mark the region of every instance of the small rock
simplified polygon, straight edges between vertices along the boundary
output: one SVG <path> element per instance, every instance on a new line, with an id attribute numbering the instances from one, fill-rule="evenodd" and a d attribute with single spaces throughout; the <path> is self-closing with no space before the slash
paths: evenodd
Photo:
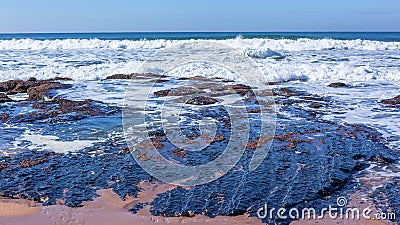
<path id="1" fill-rule="evenodd" d="M 313 108 L 317 109 L 322 107 L 322 104 L 318 103 L 314 103 L 310 104 L 310 107 Z"/>
<path id="2" fill-rule="evenodd" d="M 336 87 L 334 88 L 339 87 L 347 87 L 347 84 L 340 82 L 335 82 L 330 84 L 329 83 L 328 87 Z"/>
<path id="3" fill-rule="evenodd" d="M 292 96 L 297 96 L 301 94 L 289 88 L 281 88 L 277 90 L 273 90 L 273 94 L 279 96 L 289 97 Z"/>
<path id="4" fill-rule="evenodd" d="M 399 95 L 395 97 L 390 99 L 381 100 L 380 103 L 385 104 L 392 105 L 396 105 L 400 104 L 400 95 Z"/>
<path id="5" fill-rule="evenodd" d="M 6 122 L 9 118 L 10 117 L 9 114 L 5 113 L 1 113 L 3 114 L 0 114 L 0 119 L 2 122 Z"/>
<path id="6" fill-rule="evenodd" d="M 169 95 L 167 94 L 169 94 L 171 90 L 162 90 L 154 92 L 154 96 L 159 97 L 164 97 Z"/>
<path id="7" fill-rule="evenodd" d="M 250 108 L 252 109 L 248 109 L 248 113 L 261 113 L 261 110 L 258 108 Z"/>
<path id="8" fill-rule="evenodd" d="M 163 76 L 157 74 L 151 73 L 142 73 L 144 74 L 137 73 L 134 73 L 130 74 L 117 74 L 111 75 L 105 78 L 108 79 L 141 79 L 158 78 Z"/>
<path id="9" fill-rule="evenodd" d="M 197 96 L 199 97 L 195 97 L 186 101 L 186 104 L 199 105 L 206 105 L 213 104 L 219 102 L 217 99 L 209 97 L 203 96 Z"/>
<path id="10" fill-rule="evenodd" d="M 72 81 L 73 79 L 72 78 L 60 77 L 56 77 L 54 78 L 46 80 L 49 81 Z"/>

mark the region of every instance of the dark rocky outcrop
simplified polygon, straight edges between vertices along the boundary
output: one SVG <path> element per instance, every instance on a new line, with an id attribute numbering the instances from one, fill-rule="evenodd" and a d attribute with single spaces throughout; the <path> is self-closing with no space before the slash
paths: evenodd
<path id="1" fill-rule="evenodd" d="M 59 82 L 60 81 L 71 80 L 68 78 L 63 78 L 57 77 L 52 79 L 46 80 L 38 80 L 35 78 L 31 78 L 25 81 L 21 80 L 11 80 L 0 83 L 0 92 L 6 92 L 8 95 L 22 93 L 27 93 L 29 96 L 28 100 L 43 100 L 48 95 L 51 90 L 64 89 L 69 88 L 73 85 L 68 84 L 64 84 Z"/>
<path id="2" fill-rule="evenodd" d="M 73 79 L 72 78 L 60 77 L 56 77 L 54 78 L 49 79 L 46 81 L 72 81 Z"/>
<path id="3" fill-rule="evenodd" d="M 380 103 L 390 105 L 400 105 L 400 95 L 399 95 L 395 97 L 390 99 L 381 100 Z"/>
<path id="4" fill-rule="evenodd" d="M 72 85 L 68 84 L 64 84 L 57 82 L 44 82 L 40 84 L 41 85 L 31 87 L 27 89 L 28 99 L 29 100 L 44 100 L 48 95 L 51 90 L 64 89 L 66 89 L 72 87 Z"/>
<path id="5" fill-rule="evenodd" d="M 323 105 L 319 103 L 314 103 L 316 102 L 312 103 L 309 105 L 309 107 L 317 109 L 322 107 Z"/>
<path id="6" fill-rule="evenodd" d="M 340 82 L 336 82 L 329 84 L 328 87 L 335 87 L 333 88 L 340 87 L 347 87 L 348 85 L 344 83 Z"/>
<path id="7" fill-rule="evenodd" d="M 0 83 L 0 91 L 5 92 L 8 94 L 26 93 L 28 88 L 29 88 L 32 86 L 37 85 L 37 83 L 36 79 L 32 78 L 34 79 L 29 79 L 28 81 L 18 80 L 11 80 L 3 82 Z"/>

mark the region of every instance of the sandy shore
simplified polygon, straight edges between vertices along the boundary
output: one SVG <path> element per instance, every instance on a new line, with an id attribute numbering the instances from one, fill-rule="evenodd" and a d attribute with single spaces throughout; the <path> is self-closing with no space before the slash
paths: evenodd
<path id="1" fill-rule="evenodd" d="M 262 224 L 260 220 L 246 215 L 241 216 L 229 217 L 220 216 L 215 218 L 209 218 L 205 216 L 199 215 L 192 217 L 168 217 L 152 216 L 149 211 L 150 207 L 146 207 L 135 214 L 128 211 L 135 204 L 139 202 L 147 202 L 151 201 L 156 197 L 158 193 L 162 193 L 168 190 L 172 190 L 175 186 L 163 184 L 155 185 L 150 185 L 146 182 L 142 182 L 141 186 L 143 190 L 136 198 L 129 197 L 124 201 L 110 189 L 97 191 L 100 197 L 96 198 L 91 202 L 85 202 L 81 208 L 72 208 L 62 205 L 47 206 L 45 207 L 37 203 L 22 200 L 0 199 L 0 224 L 32 224 L 42 225 L 65 224 L 85 224 L 89 225 L 94 224 L 99 225 L 130 224 L 128 225 L 137 224 L 143 225 L 166 224 L 174 225 L 181 224 L 203 224 L 218 225 L 251 224 L 253 225 Z"/>
<path id="2" fill-rule="evenodd" d="M 167 224 L 171 225 L 186 224 L 232 225 L 237 224 L 237 225 L 250 224 L 252 225 L 263 224 L 259 219 L 246 215 L 231 217 L 223 216 L 219 216 L 215 218 L 209 218 L 205 216 L 199 215 L 192 217 L 168 217 L 152 216 L 150 213 L 150 206 L 146 206 L 135 214 L 127 211 L 139 202 L 150 202 L 160 193 L 176 188 L 176 186 L 165 184 L 151 184 L 147 182 L 142 182 L 140 186 L 144 190 L 138 194 L 138 198 L 129 197 L 125 200 L 120 199 L 119 196 L 110 189 L 102 190 L 98 191 L 99 196 L 90 202 L 85 202 L 81 208 L 71 208 L 63 205 L 45 206 L 35 202 L 19 199 L 0 199 L 0 224 L 35 224 L 42 225 L 65 224 L 107 225 L 118 224 L 138 224 L 142 225 Z M 345 220 L 325 218 L 321 220 L 301 220 L 290 223 L 292 225 L 310 225 L 315 224 L 334 225 L 338 224 L 351 225 L 378 225 L 395 224 L 388 221 L 379 221 L 362 219 L 357 221 L 353 220 Z M 351 204 L 364 206 L 353 200 Z"/>
<path id="3" fill-rule="evenodd" d="M 144 225 L 165 224 L 173 225 L 184 224 L 234 225 L 242 225 L 247 224 L 251 225 L 264 224 L 257 218 L 244 215 L 231 217 L 225 216 L 219 216 L 215 218 L 211 218 L 201 215 L 195 215 L 192 217 L 170 217 L 154 216 L 150 214 L 151 205 L 146 206 L 135 214 L 128 211 L 136 204 L 141 203 L 150 203 L 160 194 L 174 189 L 178 186 L 162 183 L 152 183 L 145 181 L 140 183 L 141 190 L 136 198 L 127 196 L 124 201 L 114 192 L 110 189 L 104 189 L 97 192 L 100 195 L 92 201 L 83 203 L 83 207 L 73 208 L 63 205 L 63 200 L 59 200 L 59 204 L 51 206 L 43 206 L 37 202 L 21 199 L 14 199 L 0 198 L 0 224 L 24 224 L 51 225 L 58 224 L 62 225 L 67 224 L 75 225 L 81 224 L 90 225 L 94 224 L 98 225 L 129 224 L 129 225 L 136 224 Z M 391 225 L 395 223 L 388 221 L 368 220 L 362 218 L 358 220 L 332 219 L 327 216 L 323 219 L 317 220 L 301 220 L 292 222 L 291 225 L 310 225 L 314 224 L 335 225 L 339 224 L 348 225 Z M 362 209 L 375 204 L 370 201 L 360 201 L 363 197 L 362 193 L 356 192 L 349 200 L 348 207 L 355 207 Z M 373 207 L 371 212 L 376 213 L 379 212 Z"/>

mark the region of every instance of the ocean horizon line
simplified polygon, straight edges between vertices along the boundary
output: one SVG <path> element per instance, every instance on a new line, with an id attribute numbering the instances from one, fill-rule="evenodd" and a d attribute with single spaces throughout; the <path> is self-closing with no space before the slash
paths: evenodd
<path id="1" fill-rule="evenodd" d="M 350 40 L 360 39 L 365 40 L 371 40 L 389 42 L 400 42 L 400 32 L 341 32 L 337 31 L 331 32 L 252 32 L 248 31 L 216 32 L 209 31 L 193 32 L 195 31 L 187 32 L 180 31 L 178 32 L 82 32 L 60 33 L 0 33 L 0 40 L 24 39 L 43 40 L 72 39 L 89 39 L 112 40 L 151 40 L 162 39 L 175 40 L 198 39 L 207 39 L 211 40 L 232 39 L 238 37 L 249 39 L 257 38 L 272 39 L 298 39 L 302 38 L 315 39 L 327 39 Z"/>
<path id="2" fill-rule="evenodd" d="M 34 32 L 0 32 L 0 35 L 5 34 L 104 34 L 127 33 L 400 33 L 400 31 L 380 31 L 370 30 L 364 31 L 346 30 L 340 31 L 336 30 L 328 31 L 329 30 L 323 31 L 291 31 L 285 30 L 287 31 L 56 31 L 52 31 L 48 32 L 44 31 Z"/>

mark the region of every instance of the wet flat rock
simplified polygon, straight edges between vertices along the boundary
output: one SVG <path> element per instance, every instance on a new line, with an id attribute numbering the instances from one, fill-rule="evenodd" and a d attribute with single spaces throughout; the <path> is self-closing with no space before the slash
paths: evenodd
<path id="1" fill-rule="evenodd" d="M 42 203 L 46 205 L 56 204 L 58 200 L 65 201 L 65 204 L 72 207 L 81 206 L 83 201 L 89 201 L 97 196 L 96 190 L 106 187 L 111 188 L 123 198 L 128 195 L 135 196 L 139 188 L 135 185 L 138 185 L 140 181 L 148 179 L 149 175 L 142 170 L 135 162 L 130 154 L 115 153 L 92 157 L 85 153 L 71 154 L 57 154 L 49 152 L 27 152 L 11 158 L 5 157 L 0 158 L 2 165 L 8 165 L 2 168 L 0 173 L 1 195 L 16 198 L 24 198 L 34 200 Z"/>
<path id="2" fill-rule="evenodd" d="M 116 113 L 120 112 L 120 108 L 107 105 L 101 102 L 91 100 L 75 101 L 64 99 L 55 99 L 50 101 L 30 101 L 16 102 L 11 105 L 0 107 L 0 114 L 2 114 L 5 120 L 10 123 L 33 122 L 70 121 L 74 121 L 90 117 L 99 116 L 115 115 Z"/>

